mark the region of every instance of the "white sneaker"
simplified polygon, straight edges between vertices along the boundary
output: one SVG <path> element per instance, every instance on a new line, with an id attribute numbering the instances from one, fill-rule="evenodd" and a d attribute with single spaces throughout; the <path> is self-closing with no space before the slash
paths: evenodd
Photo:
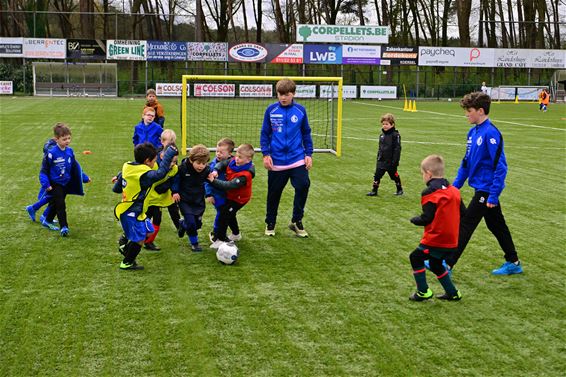
<path id="1" fill-rule="evenodd" d="M 296 221 L 298 222 L 291 222 L 288 227 L 289 227 L 289 229 L 295 232 L 298 237 L 304 238 L 308 237 L 308 234 L 304 228 L 302 222 L 300 221 Z"/>
<path id="2" fill-rule="evenodd" d="M 228 237 L 229 240 L 232 241 L 239 241 L 243 238 L 242 237 L 241 233 L 237 234 L 230 234 Z"/>
<path id="3" fill-rule="evenodd" d="M 271 236 L 271 237 L 275 236 L 275 224 L 271 223 L 273 224 L 268 224 L 266 225 L 265 234 L 267 236 Z"/>
<path id="4" fill-rule="evenodd" d="M 210 248 L 214 249 L 218 249 L 220 246 L 220 245 L 224 243 L 224 241 L 218 240 L 214 241 L 210 246 Z"/>

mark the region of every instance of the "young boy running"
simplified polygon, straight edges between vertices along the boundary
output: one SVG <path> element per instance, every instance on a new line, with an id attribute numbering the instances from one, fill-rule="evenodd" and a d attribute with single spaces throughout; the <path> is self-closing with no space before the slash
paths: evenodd
<path id="1" fill-rule="evenodd" d="M 206 146 L 198 144 L 192 147 L 188 157 L 183 160 L 179 167 L 179 171 L 173 182 L 172 188 L 173 196 L 173 200 L 178 203 L 181 212 L 183 216 L 178 232 L 179 237 L 183 237 L 186 232 L 193 252 L 201 252 L 202 248 L 199 243 L 198 235 L 198 231 L 202 226 L 202 218 L 206 209 L 204 184 L 210 172 L 208 165 L 210 158 L 210 153 Z"/>
<path id="2" fill-rule="evenodd" d="M 419 245 L 410 255 L 410 260 L 417 287 L 417 291 L 408 298 L 413 301 L 423 301 L 433 297 L 433 293 L 427 284 L 426 277 L 425 260 L 429 259 L 430 269 L 435 275 L 445 291 L 444 295 L 436 296 L 440 299 L 452 301 L 461 300 L 461 295 L 452 282 L 449 271 L 443 264 L 444 259 L 457 250 L 460 217 L 464 207 L 460 197 L 460 192 L 444 178 L 444 161 L 442 157 L 437 155 L 430 155 L 421 162 L 421 171 L 423 180 L 427 187 L 421 194 L 422 215 L 411 218 L 411 223 L 420 226 L 424 226 L 424 233 Z"/>
<path id="3" fill-rule="evenodd" d="M 228 161 L 224 161 L 217 164 L 213 173 L 210 174 L 208 178 L 213 186 L 226 191 L 226 198 L 225 203 L 221 206 L 219 211 L 218 226 L 210 247 L 216 249 L 224 242 L 241 240 L 241 236 L 237 237 L 228 238 L 226 234 L 229 226 L 232 230 L 234 235 L 240 235 L 239 227 L 236 215 L 238 211 L 248 203 L 252 195 L 252 181 L 255 175 L 255 169 L 252 161 L 254 154 L 254 149 L 252 145 L 248 144 L 242 144 L 237 148 L 236 156 Z M 216 178 L 225 170 L 225 180 L 221 180 Z"/>
<path id="4" fill-rule="evenodd" d="M 41 186 L 36 200 L 36 202 L 30 205 L 26 206 L 26 210 L 31 220 L 34 222 L 36 221 L 36 213 L 40 208 L 49 203 L 51 196 Z M 52 137 L 46 141 L 43 147 L 43 156 L 45 156 L 50 149 L 57 145 L 56 138 Z M 49 212 L 50 208 L 48 205 L 40 217 L 40 223 L 44 223 L 45 220 Z M 65 125 L 62 123 L 57 123 L 56 127 L 59 125 Z"/>
<path id="5" fill-rule="evenodd" d="M 499 200 L 500 195 L 505 185 L 505 178 L 508 170 L 503 145 L 503 139 L 501 133 L 491 122 L 488 116 L 491 102 L 489 95 L 479 92 L 474 92 L 464 96 L 460 104 L 465 111 L 468 122 L 474 125 L 468 132 L 466 152 L 453 184 L 456 188 L 460 189 L 467 179 L 469 185 L 475 189 L 475 193 L 468 206 L 465 215 L 461 221 L 458 247 L 458 251 L 450 256 L 446 261 L 450 268 L 454 267 L 464 250 L 476 228 L 483 217 L 489 230 L 495 236 L 504 252 L 505 260 L 501 267 L 491 271 L 495 275 L 504 275 L 519 274 L 523 272 L 511 235 L 504 218 Z"/>
<path id="6" fill-rule="evenodd" d="M 157 170 L 153 170 L 157 157 L 157 151 L 153 145 L 147 142 L 137 145 L 134 149 L 135 162 L 125 162 L 122 168 L 122 201 L 116 205 L 114 212 L 116 217 L 120 220 L 124 233 L 128 241 L 123 250 L 124 259 L 120 265 L 121 270 L 140 270 L 144 267 L 137 264 L 136 259 L 148 234 L 154 233 L 154 229 L 146 214 L 149 205 L 148 196 L 153 184 L 164 178 L 171 168 L 173 159 L 178 153 L 176 148 L 172 146 L 168 147 Z"/>
<path id="7" fill-rule="evenodd" d="M 216 216 L 214 221 L 213 228 L 209 235 L 211 242 L 214 242 L 214 236 L 218 228 L 218 222 L 220 215 L 220 209 L 226 201 L 226 191 L 216 188 L 209 182 L 205 182 L 205 194 L 206 202 L 213 204 L 216 210 Z M 215 166 L 223 161 L 228 161 L 233 157 L 232 153 L 235 147 L 235 142 L 228 138 L 224 138 L 219 140 L 216 146 L 216 156 L 209 164 L 210 171 L 214 170 Z M 218 180 L 225 180 L 225 171 L 218 171 Z M 235 240 L 238 240 L 242 237 L 238 233 L 229 236 Z"/>
<path id="8" fill-rule="evenodd" d="M 67 194 L 84 195 L 82 184 L 90 182 L 90 178 L 82 172 L 80 165 L 75 158 L 74 152 L 69 146 L 71 139 L 71 131 L 69 127 L 62 123 L 58 123 L 54 128 L 54 137 L 57 145 L 48 150 L 43 159 L 42 166 L 39 177 L 43 192 L 46 192 L 50 196 L 48 213 L 41 224 L 51 230 L 59 230 L 59 229 L 53 222 L 55 215 L 59 219 L 60 233 L 62 237 L 67 237 L 70 232 L 68 225 L 65 199 Z"/>

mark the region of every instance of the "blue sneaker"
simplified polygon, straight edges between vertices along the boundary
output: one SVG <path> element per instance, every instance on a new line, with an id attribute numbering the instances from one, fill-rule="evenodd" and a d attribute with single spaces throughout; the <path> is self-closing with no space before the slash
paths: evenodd
<path id="1" fill-rule="evenodd" d="M 59 227 L 57 227 L 54 223 L 50 222 L 49 222 L 44 219 L 41 223 L 41 225 L 49 229 L 50 230 L 55 231 L 59 231 Z"/>
<path id="2" fill-rule="evenodd" d="M 68 227 L 62 227 L 60 231 L 60 233 L 62 237 L 66 237 L 70 235 L 69 234 L 70 231 Z"/>
<path id="3" fill-rule="evenodd" d="M 442 264 L 448 272 L 450 277 L 452 277 L 452 271 L 448 265 L 447 264 L 445 260 L 444 261 L 443 259 Z M 428 259 L 424 261 L 425 268 L 428 270 L 430 270 L 430 263 Z"/>
<path id="4" fill-rule="evenodd" d="M 36 211 L 34 210 L 32 205 L 30 205 L 26 207 L 26 210 L 30 218 L 34 223 L 36 220 L 35 215 L 36 217 Z"/>
<path id="5" fill-rule="evenodd" d="M 42 223 L 46 221 L 46 217 L 45 215 L 41 215 L 40 218 L 40 223 Z M 53 221 L 54 224 L 58 223 L 58 222 L 55 218 Z"/>
<path id="6" fill-rule="evenodd" d="M 507 275 L 518 274 L 523 273 L 522 264 L 521 266 L 520 261 L 517 265 L 511 262 L 504 262 L 501 267 L 492 271 L 492 274 L 497 275 Z"/>

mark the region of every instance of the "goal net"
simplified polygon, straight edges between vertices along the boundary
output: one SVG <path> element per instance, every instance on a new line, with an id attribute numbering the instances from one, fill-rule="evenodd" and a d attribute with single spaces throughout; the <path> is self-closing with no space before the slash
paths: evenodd
<path id="1" fill-rule="evenodd" d="M 548 88 L 548 86 L 526 86 L 515 85 L 511 86 L 502 86 L 496 87 L 491 89 L 491 95 L 492 100 L 500 102 L 503 101 L 513 101 L 517 102 L 521 101 L 526 102 L 537 102 L 539 94 L 544 88 Z"/>
<path id="2" fill-rule="evenodd" d="M 265 112 L 267 106 L 277 101 L 275 86 L 277 81 L 285 77 L 267 76 L 182 75 L 181 119 L 181 127 L 182 153 L 186 153 L 187 149 L 196 144 L 203 144 L 211 150 L 215 149 L 217 141 L 225 137 L 231 138 L 236 144 L 251 143 L 258 152 L 260 148 L 260 134 Z M 312 135 L 315 152 L 330 152 L 340 157 L 341 151 L 342 94 L 342 77 L 287 77 L 297 84 L 294 100 L 306 108 Z"/>

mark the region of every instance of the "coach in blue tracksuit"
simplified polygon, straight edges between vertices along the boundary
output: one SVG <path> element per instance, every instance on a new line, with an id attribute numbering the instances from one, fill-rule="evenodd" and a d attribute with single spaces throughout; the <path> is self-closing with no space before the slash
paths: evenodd
<path id="1" fill-rule="evenodd" d="M 312 161 L 313 145 L 310 126 L 305 108 L 292 100 L 297 87 L 291 79 L 283 79 L 278 82 L 276 87 L 278 102 L 268 106 L 265 112 L 260 139 L 264 167 L 268 170 L 268 185 L 265 235 L 274 236 L 278 208 L 283 190 L 289 180 L 295 189 L 293 213 L 289 228 L 300 237 L 309 237 L 302 224 L 303 215 L 310 185 L 308 170 L 312 167 Z"/>
<path id="2" fill-rule="evenodd" d="M 475 193 L 461 221 L 459 234 L 458 251 L 445 260 L 451 269 L 454 266 L 463 252 L 473 233 L 483 217 L 488 228 L 498 241 L 504 252 L 506 263 L 491 272 L 496 275 L 505 275 L 518 274 L 523 272 L 511 235 L 502 213 L 499 197 L 505 185 L 505 179 L 508 171 L 503 145 L 503 139 L 501 133 L 491 122 L 488 117 L 491 101 L 489 95 L 479 92 L 467 94 L 461 101 L 461 106 L 465 109 L 468 122 L 475 125 L 468 132 L 466 153 L 463 159 L 453 184 L 456 188 L 460 189 L 467 179 L 470 186 L 475 189 Z"/>

